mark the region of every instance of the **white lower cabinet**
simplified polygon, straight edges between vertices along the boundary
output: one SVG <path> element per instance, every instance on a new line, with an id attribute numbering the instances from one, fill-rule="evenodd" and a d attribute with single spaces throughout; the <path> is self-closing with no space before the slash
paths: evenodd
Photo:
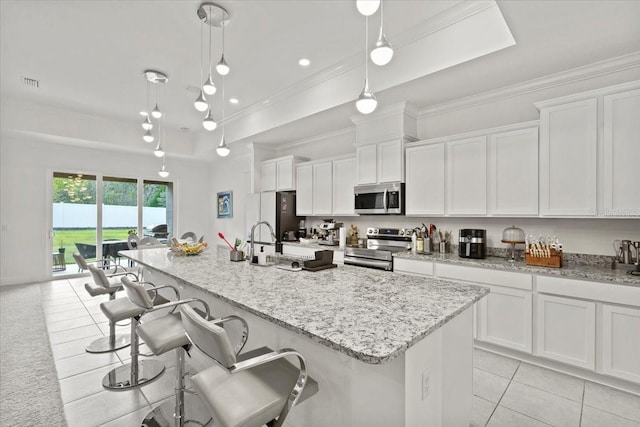
<path id="1" fill-rule="evenodd" d="M 595 356 L 596 306 L 595 302 L 542 294 L 538 294 L 536 298 L 537 309 L 536 318 L 536 355 L 559 361 L 590 370 L 595 370 Z"/>
<path id="2" fill-rule="evenodd" d="M 602 309 L 602 373 L 616 377 L 640 383 L 640 309 L 603 304 Z"/>
<path id="3" fill-rule="evenodd" d="M 478 303 L 478 339 L 481 340 L 528 353 L 532 353 L 532 293 L 529 291 L 498 286 L 485 285 L 491 289 L 490 293 Z"/>

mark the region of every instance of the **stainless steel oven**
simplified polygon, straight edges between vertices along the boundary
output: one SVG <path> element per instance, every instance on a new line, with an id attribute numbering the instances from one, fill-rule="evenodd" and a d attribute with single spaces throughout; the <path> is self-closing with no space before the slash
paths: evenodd
<path id="1" fill-rule="evenodd" d="M 404 214 L 405 209 L 404 192 L 404 183 L 396 182 L 391 183 L 370 185 L 361 185 L 354 187 L 354 194 L 355 212 L 359 214 L 396 214 L 400 215 Z"/>
<path id="2" fill-rule="evenodd" d="M 344 263 L 349 265 L 353 265 L 381 269 L 389 271 L 393 271 L 393 253 L 403 251 L 407 251 L 411 249 L 411 236 L 412 230 L 408 229 L 376 228 L 367 228 L 367 248 L 355 248 L 349 247 L 345 248 Z"/>

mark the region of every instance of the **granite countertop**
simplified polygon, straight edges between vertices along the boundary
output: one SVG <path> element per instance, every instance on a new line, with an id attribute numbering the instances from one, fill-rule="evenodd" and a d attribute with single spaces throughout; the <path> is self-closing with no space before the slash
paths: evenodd
<path id="1" fill-rule="evenodd" d="M 627 270 L 634 269 L 633 265 L 618 265 L 616 269 L 612 269 L 608 266 L 602 265 L 593 265 L 565 262 L 561 268 L 552 268 L 526 265 L 523 259 L 510 262 L 508 258 L 492 256 L 482 259 L 461 258 L 455 253 L 442 254 L 434 253 L 428 255 L 409 252 L 399 252 L 394 254 L 394 257 L 475 267 L 496 269 L 551 276 L 557 276 L 574 279 L 581 279 L 623 285 L 640 287 L 640 276 L 627 274 Z"/>
<path id="2" fill-rule="evenodd" d="M 177 256 L 164 248 L 119 252 L 124 256 L 173 278 L 179 283 L 199 289 L 251 313 L 366 363 L 379 364 L 393 359 L 472 305 L 489 292 L 488 288 L 476 285 L 458 283 L 439 279 L 395 274 L 391 272 L 341 265 L 336 268 L 315 272 L 304 271 L 292 272 L 272 267 L 253 266 L 246 262 L 230 262 L 228 248 L 213 247 L 196 256 Z"/>

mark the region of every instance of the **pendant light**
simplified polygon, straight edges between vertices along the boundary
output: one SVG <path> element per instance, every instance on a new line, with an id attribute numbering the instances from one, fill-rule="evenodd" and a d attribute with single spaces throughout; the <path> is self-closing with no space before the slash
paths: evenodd
<path id="1" fill-rule="evenodd" d="M 150 130 L 147 130 L 143 136 L 143 140 L 147 143 L 149 143 L 153 142 L 155 138 L 154 137 Z"/>
<path id="2" fill-rule="evenodd" d="M 214 95 L 217 89 L 212 79 L 212 69 L 211 62 L 212 64 L 211 41 L 211 25 L 209 25 L 209 74 L 207 79 L 204 83 L 202 89 L 206 95 Z M 211 6 L 209 6 L 209 15 L 211 15 Z M 210 114 L 210 108 L 209 111 Z"/>
<path id="3" fill-rule="evenodd" d="M 146 104 L 147 112 L 145 115 L 145 119 L 143 120 L 142 127 L 144 130 L 149 131 L 153 128 L 153 125 L 149 117 L 148 109 L 150 105 L 149 100 L 149 80 L 147 80 L 146 87 L 147 85 L 146 92 Z"/>
<path id="4" fill-rule="evenodd" d="M 217 124 L 212 115 L 211 108 L 209 108 L 206 116 L 204 120 L 203 121 L 203 126 L 206 130 L 211 131 L 215 130 L 217 128 Z"/>
<path id="5" fill-rule="evenodd" d="M 230 153 L 230 148 L 226 145 L 225 138 L 225 102 L 226 104 L 225 95 L 225 79 L 223 74 L 222 81 L 222 135 L 221 140 L 219 144 L 216 149 L 217 154 L 222 157 L 227 157 Z"/>
<path id="6" fill-rule="evenodd" d="M 225 60 L 224 54 L 225 48 L 225 29 L 224 22 L 221 23 L 222 27 L 222 51 L 221 58 L 217 65 L 216 66 L 216 70 L 221 76 L 225 76 L 230 72 L 230 68 Z"/>
<path id="7" fill-rule="evenodd" d="M 370 56 L 373 63 L 379 66 L 383 66 L 387 64 L 391 61 L 394 52 L 391 46 L 386 39 L 383 32 L 383 18 L 384 20 L 383 5 L 381 1 L 380 8 L 381 13 L 380 18 L 380 27 L 379 36 L 375 46 L 373 50 L 371 51 Z"/>
<path id="8" fill-rule="evenodd" d="M 160 140 L 159 140 L 154 151 L 154 155 L 157 157 L 163 157 L 165 154 L 165 152 L 163 148 Z"/>
<path id="9" fill-rule="evenodd" d="M 142 127 L 143 129 L 148 131 L 152 129 L 153 127 L 153 125 L 149 117 L 149 114 L 147 114 L 144 121 L 143 122 Z"/>
<path id="10" fill-rule="evenodd" d="M 356 102 L 356 107 L 359 112 L 363 114 L 369 114 L 376 110 L 377 104 L 377 100 L 372 92 L 369 87 L 368 74 L 368 57 L 367 53 L 368 27 L 368 16 L 365 19 L 365 82 L 364 87 L 361 93 Z"/>
<path id="11" fill-rule="evenodd" d="M 194 105 L 197 111 L 203 112 L 207 110 L 208 106 L 207 102 L 205 98 L 204 92 L 201 88 L 200 93 L 194 102 Z M 203 46 L 203 36 L 202 23 L 201 25 L 201 39 L 200 60 L 201 58 L 200 65 L 200 81 L 202 81 L 202 77 L 203 75 L 202 71 L 203 65 L 203 52 L 202 54 Z"/>
<path id="12" fill-rule="evenodd" d="M 162 117 L 162 113 L 158 106 L 158 88 L 156 85 L 156 103 L 154 108 L 151 112 L 152 117 L 158 119 Z"/>
<path id="13" fill-rule="evenodd" d="M 380 0 L 357 0 L 356 5 L 358 12 L 365 16 L 370 16 L 376 12 L 380 4 Z"/>

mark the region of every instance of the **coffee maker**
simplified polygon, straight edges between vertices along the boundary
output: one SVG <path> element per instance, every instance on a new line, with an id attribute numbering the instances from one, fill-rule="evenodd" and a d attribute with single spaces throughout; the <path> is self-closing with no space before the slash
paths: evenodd
<path id="1" fill-rule="evenodd" d="M 463 258 L 484 259 L 486 256 L 486 230 L 480 229 L 459 229 L 459 256 Z"/>
<path id="2" fill-rule="evenodd" d="M 322 230 L 323 234 L 322 238 L 317 242 L 322 245 L 338 246 L 340 241 L 340 228 L 343 227 L 343 223 L 337 223 L 330 219 L 326 219 L 318 225 L 321 231 Z"/>

